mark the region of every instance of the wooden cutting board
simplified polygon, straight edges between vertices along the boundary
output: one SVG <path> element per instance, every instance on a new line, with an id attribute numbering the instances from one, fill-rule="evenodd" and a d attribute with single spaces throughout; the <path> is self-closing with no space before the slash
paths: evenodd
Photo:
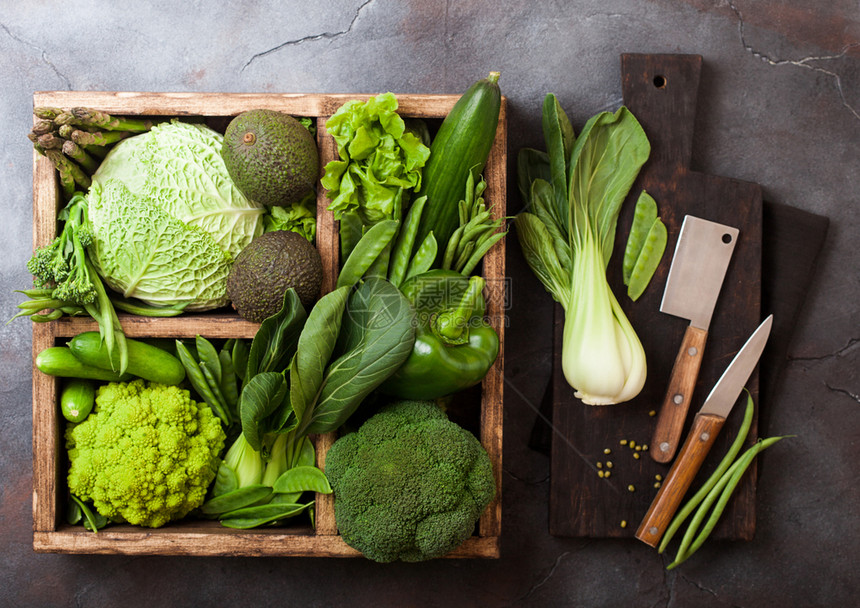
<path id="1" fill-rule="evenodd" d="M 715 309 L 702 364 L 684 434 L 714 383 L 761 320 L 762 206 L 760 187 L 756 184 L 699 173 L 689 169 L 702 58 L 697 55 L 650 55 L 629 54 L 621 56 L 624 103 L 642 123 L 653 150 L 621 212 L 614 251 L 608 273 L 610 284 L 642 342 L 647 358 L 648 376 L 642 393 L 629 403 L 601 407 L 585 405 L 574 396 L 561 371 L 561 339 L 564 320 L 560 307 L 556 309 L 549 531 L 556 536 L 593 537 L 632 537 L 657 491 L 657 475 L 665 477 L 670 465 L 656 463 L 646 452 L 629 448 L 629 442 L 648 445 L 657 419 L 649 413 L 660 408 L 672 367 L 688 321 L 658 312 L 680 227 L 686 214 L 734 226 L 741 232 Z M 649 287 L 637 302 L 631 302 L 621 281 L 621 262 L 633 215 L 634 202 L 643 188 L 654 197 L 669 234 L 666 252 Z M 712 536 L 717 538 L 750 539 L 755 531 L 755 471 L 752 466 Z M 736 435 L 745 407 L 736 405 L 690 492 L 694 491 L 714 469 Z M 758 374 L 756 370 L 747 385 L 758 405 Z M 599 469 L 612 471 L 609 478 L 598 477 Z M 749 442 L 756 436 L 757 424 L 754 420 Z"/>

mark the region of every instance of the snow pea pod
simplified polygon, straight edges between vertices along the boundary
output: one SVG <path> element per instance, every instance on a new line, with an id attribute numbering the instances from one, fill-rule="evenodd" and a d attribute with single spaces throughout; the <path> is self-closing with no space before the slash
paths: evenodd
<path id="1" fill-rule="evenodd" d="M 419 197 L 412 204 L 407 214 L 392 251 L 389 266 L 389 281 L 398 288 L 406 277 L 406 273 L 411 259 L 418 229 L 426 200 L 426 197 Z"/>
<path id="2" fill-rule="evenodd" d="M 622 274 L 624 283 L 628 284 L 634 267 L 649 230 L 658 217 L 656 202 L 644 189 L 638 199 L 634 209 L 634 216 L 625 249 L 622 265 Z"/>
<path id="3" fill-rule="evenodd" d="M 409 264 L 406 274 L 406 280 L 429 271 L 435 260 L 438 249 L 436 240 L 432 230 L 431 230 L 422 242 Z"/>
<path id="4" fill-rule="evenodd" d="M 385 220 L 374 225 L 364 234 L 355 246 L 344 263 L 338 277 L 337 288 L 355 285 L 371 267 L 395 235 L 400 222 L 396 220 Z"/>
<path id="5" fill-rule="evenodd" d="M 272 495 L 272 488 L 261 484 L 255 484 L 243 487 L 212 498 L 206 501 L 200 508 L 201 513 L 205 515 L 219 515 L 235 511 L 252 505 L 268 498 Z"/>
<path id="6" fill-rule="evenodd" d="M 289 493 L 310 491 L 326 494 L 333 492 L 324 473 L 319 469 L 314 466 L 297 466 L 286 471 L 277 479 L 273 485 L 273 491 L 277 493 Z"/>
<path id="7" fill-rule="evenodd" d="M 277 522 L 298 515 L 313 505 L 313 501 L 305 504 L 274 503 L 241 509 L 225 515 L 221 520 L 221 524 L 226 527 L 236 529 L 248 529 Z"/>

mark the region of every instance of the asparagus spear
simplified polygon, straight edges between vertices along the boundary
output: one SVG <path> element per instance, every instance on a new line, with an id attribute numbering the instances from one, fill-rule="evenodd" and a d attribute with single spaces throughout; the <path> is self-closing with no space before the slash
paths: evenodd
<path id="1" fill-rule="evenodd" d="M 134 131 L 139 132 L 148 131 L 152 125 L 152 121 L 120 117 L 115 117 L 103 112 L 88 108 L 77 107 L 72 109 L 71 112 L 78 124 L 94 126 L 113 131 Z"/>
<path id="2" fill-rule="evenodd" d="M 40 119 L 33 125 L 32 132 L 37 135 L 41 135 L 49 133 L 55 130 L 55 126 L 52 120 Z"/>
<path id="3" fill-rule="evenodd" d="M 65 186 L 68 180 L 64 175 L 70 175 L 74 183 L 84 189 L 88 189 L 91 184 L 91 179 L 82 169 L 59 151 L 55 149 L 47 149 L 46 154 L 53 163 L 60 174 L 61 183 Z"/>
<path id="4" fill-rule="evenodd" d="M 80 145 L 93 145 L 102 146 L 109 145 L 129 136 L 131 133 L 126 131 L 91 132 L 75 129 L 71 134 L 71 140 Z"/>
<path id="5" fill-rule="evenodd" d="M 62 147 L 62 152 L 67 156 L 75 161 L 85 170 L 91 174 L 95 172 L 99 166 L 99 162 L 91 156 L 73 141 L 66 140 Z"/>
<path id="6" fill-rule="evenodd" d="M 34 115 L 39 118 L 43 119 L 52 120 L 62 113 L 62 111 L 60 108 L 48 107 L 34 107 Z"/>
<path id="7" fill-rule="evenodd" d="M 63 144 L 66 140 L 53 133 L 46 133 L 37 137 L 37 143 L 45 149 L 56 149 L 58 150 L 62 148 Z"/>

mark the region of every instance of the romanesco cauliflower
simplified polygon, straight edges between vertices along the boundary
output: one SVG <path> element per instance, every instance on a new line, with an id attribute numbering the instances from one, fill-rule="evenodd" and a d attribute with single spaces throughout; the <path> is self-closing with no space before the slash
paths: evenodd
<path id="1" fill-rule="evenodd" d="M 70 463 L 68 478 L 69 491 L 83 500 L 92 502 L 98 512 L 112 521 L 155 527 L 185 516 L 204 502 L 208 486 L 213 480 L 219 465 L 219 456 L 226 438 L 220 422 L 206 405 L 192 400 L 188 391 L 176 387 L 136 380 L 131 382 L 110 383 L 99 388 L 93 413 L 81 423 L 69 426 L 65 434 Z"/>

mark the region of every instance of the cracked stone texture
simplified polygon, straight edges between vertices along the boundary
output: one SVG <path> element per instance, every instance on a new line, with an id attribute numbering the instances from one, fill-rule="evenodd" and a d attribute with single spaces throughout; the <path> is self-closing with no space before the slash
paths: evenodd
<path id="1" fill-rule="evenodd" d="M 526 446 L 550 367 L 551 302 L 525 265 L 514 239 L 509 241 L 508 268 L 514 286 L 507 339 L 502 560 L 380 565 L 362 560 L 173 558 L 37 555 L 31 550 L 30 328 L 26 320 L 0 326 L 0 542 L 4 555 L 0 589 L 0 606 L 213 605 L 270 604 L 280 600 L 294 605 L 559 606 L 854 606 L 859 586 L 860 491 L 858 487 L 860 364 L 858 219 L 860 167 L 860 9 L 856 1 L 712 0 L 474 2 L 363 0 L 316 2 L 174 2 L 112 3 L 5 2 L 0 12 L 0 106 L 6 127 L 0 131 L 0 184 L 5 212 L 0 227 L 0 308 L 10 317 L 19 298 L 12 290 L 29 284 L 25 264 L 31 249 L 31 147 L 24 136 L 31 123 L 32 91 L 58 89 L 91 90 L 458 93 L 490 70 L 500 70 L 509 105 L 509 150 L 541 145 L 539 108 L 545 92 L 555 91 L 577 127 L 597 112 L 620 104 L 619 54 L 625 52 L 697 53 L 705 56 L 692 162 L 697 170 L 761 183 L 766 199 L 829 216 L 832 227 L 762 434 L 798 434 L 762 455 L 760 471 L 757 535 L 751 543 L 710 543 L 681 568 L 666 573 L 667 560 L 639 542 L 552 538 L 547 533 L 548 460 Z M 509 209 L 521 205 L 511 180 Z"/>

